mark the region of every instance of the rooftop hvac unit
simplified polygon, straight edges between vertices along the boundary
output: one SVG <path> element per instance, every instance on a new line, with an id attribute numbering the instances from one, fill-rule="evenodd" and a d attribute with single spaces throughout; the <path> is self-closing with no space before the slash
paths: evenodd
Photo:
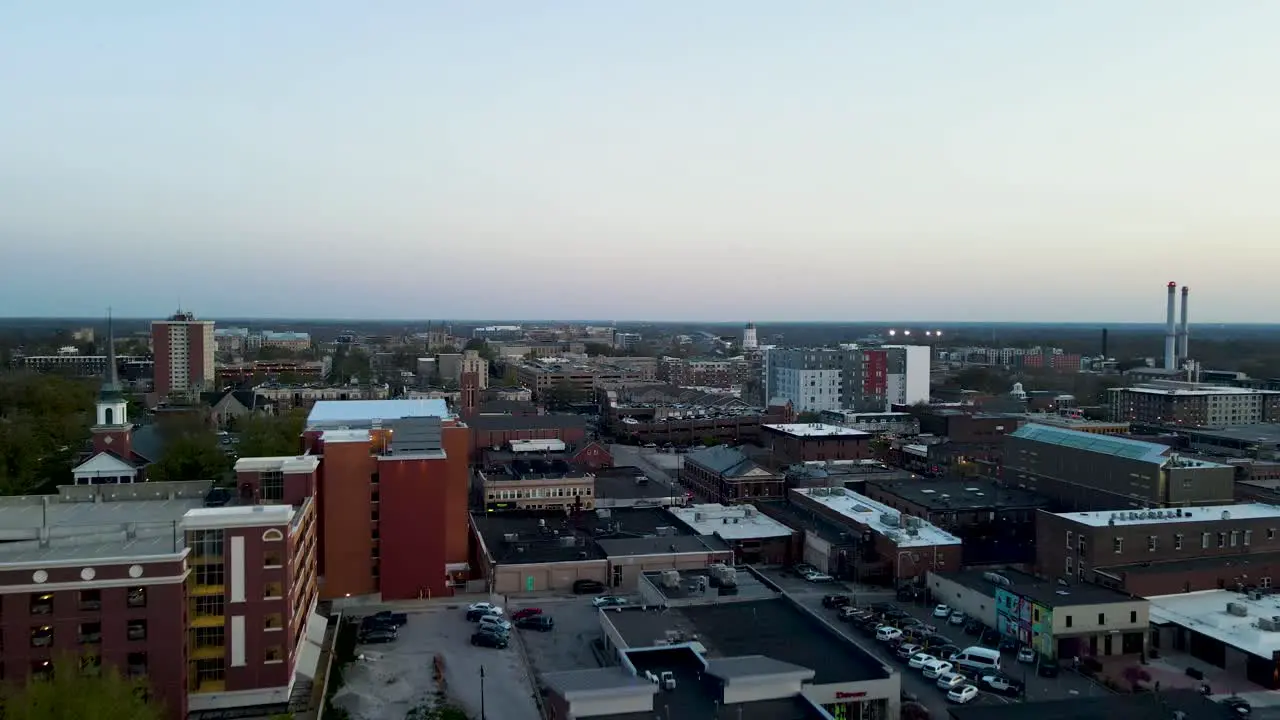
<path id="1" fill-rule="evenodd" d="M 736 587 L 736 569 L 732 567 L 725 567 L 721 573 L 721 587 Z"/>
<path id="2" fill-rule="evenodd" d="M 830 494 L 837 496 L 843 496 L 845 493 L 845 488 L 841 487 L 834 487 L 830 489 Z"/>
<path id="3" fill-rule="evenodd" d="M 694 517 L 694 522 L 701 522 L 704 518 L 703 513 L 699 512 L 695 512 Z"/>
<path id="4" fill-rule="evenodd" d="M 661 580 L 664 587 L 675 588 L 679 586 L 680 574 L 678 570 L 667 570 L 662 572 Z"/>
<path id="5" fill-rule="evenodd" d="M 1280 631 L 1280 623 L 1274 618 L 1259 618 L 1257 622 L 1257 626 L 1260 630 L 1272 632 Z"/>
<path id="6" fill-rule="evenodd" d="M 897 527 L 900 523 L 900 519 L 899 515 L 892 513 L 882 513 L 880 517 L 881 524 L 882 524 L 888 527 Z"/>
<path id="7" fill-rule="evenodd" d="M 1248 593 L 1249 599 L 1253 601 L 1259 601 L 1263 598 L 1263 593 L 1257 590 L 1253 590 Z"/>
<path id="8" fill-rule="evenodd" d="M 517 533 L 507 533 L 503 535 L 504 541 L 509 543 L 517 541 L 519 537 Z"/>
<path id="9" fill-rule="evenodd" d="M 750 506 L 746 506 L 743 511 L 744 513 L 744 517 L 750 518 L 754 516 L 756 511 L 754 507 Z"/>
<path id="10" fill-rule="evenodd" d="M 1229 602 L 1226 606 L 1227 613 L 1238 617 L 1248 617 L 1248 610 L 1247 606 L 1241 603 Z"/>

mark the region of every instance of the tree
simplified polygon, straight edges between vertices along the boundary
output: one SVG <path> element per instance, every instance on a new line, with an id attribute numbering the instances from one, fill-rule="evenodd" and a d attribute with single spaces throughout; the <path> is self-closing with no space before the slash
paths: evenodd
<path id="1" fill-rule="evenodd" d="M 272 415 L 254 414 L 243 417 L 238 422 L 240 437 L 238 454 L 243 457 L 261 457 L 297 455 L 300 451 L 300 438 L 305 427 L 306 413 L 303 409 L 294 409 L 285 414 L 277 416 Z"/>
<path id="2" fill-rule="evenodd" d="M 162 457 L 147 469 L 148 481 L 220 480 L 231 468 L 231 461 L 219 446 L 215 434 L 195 419 L 175 419 L 162 422 L 161 433 L 166 439 Z"/>
<path id="3" fill-rule="evenodd" d="M 563 381 L 553 386 L 546 394 L 546 400 L 547 404 L 553 407 L 565 407 L 583 400 L 584 394 L 569 382 Z"/>
<path id="4" fill-rule="evenodd" d="M 496 350 L 485 340 L 478 338 L 473 338 L 466 343 L 463 349 L 476 351 L 482 358 L 491 363 L 495 362 L 497 358 Z"/>
<path id="5" fill-rule="evenodd" d="M 5 720 L 62 720 L 66 718 L 92 718 L 96 720 L 160 720 L 164 717 L 163 708 L 158 701 L 148 699 L 146 682 L 123 677 L 114 666 L 81 670 L 88 664 L 72 656 L 62 656 L 55 660 L 51 679 L 31 679 L 25 685 L 10 684 L 2 692 Z"/>
<path id="6" fill-rule="evenodd" d="M 69 482 L 71 468 L 88 439 L 94 398 L 95 383 L 89 380 L 22 372 L 0 372 L 0 494 L 29 494 L 50 491 L 57 485 Z"/>

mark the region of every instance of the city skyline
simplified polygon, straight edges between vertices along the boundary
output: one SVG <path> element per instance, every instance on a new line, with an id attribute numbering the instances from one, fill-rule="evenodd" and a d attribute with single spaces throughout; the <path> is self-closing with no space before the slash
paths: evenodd
<path id="1" fill-rule="evenodd" d="M 567 2 L 485 9 L 393 1 L 376 14 L 331 2 L 262 6 L 159 6 L 133 13 L 85 2 L 0 9 L 0 98 L 23 111 L 0 117 L 0 310 L 7 316 L 98 316 L 109 303 L 121 317 L 163 318 L 179 303 L 208 318 L 567 317 L 602 315 L 617 320 L 903 322 L 1002 321 L 1161 322 L 1166 281 L 1192 287 L 1192 324 L 1269 322 L 1269 269 L 1280 257 L 1272 236 L 1280 227 L 1269 196 L 1280 147 L 1270 135 L 1280 102 L 1262 92 L 1280 59 L 1268 32 L 1280 19 L 1280 6 L 1134 1 L 1041 6 L 996 0 L 979 8 L 880 2 L 785 7 L 759 2 L 645 5 L 643 9 Z"/>

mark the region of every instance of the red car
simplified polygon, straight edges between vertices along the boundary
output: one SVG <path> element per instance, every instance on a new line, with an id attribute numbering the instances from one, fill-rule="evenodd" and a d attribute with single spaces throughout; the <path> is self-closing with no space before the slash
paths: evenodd
<path id="1" fill-rule="evenodd" d="M 511 620 L 514 622 L 522 619 L 540 615 L 544 613 L 541 608 L 525 608 L 516 612 L 511 616 Z"/>

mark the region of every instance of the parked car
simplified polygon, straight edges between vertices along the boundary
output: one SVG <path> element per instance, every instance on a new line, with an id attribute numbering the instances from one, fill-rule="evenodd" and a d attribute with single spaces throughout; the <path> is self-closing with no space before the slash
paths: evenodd
<path id="1" fill-rule="evenodd" d="M 396 613 L 389 611 L 380 611 L 371 616 L 374 620 L 391 624 L 397 627 L 404 626 L 408 621 L 408 617 L 407 613 Z"/>
<path id="2" fill-rule="evenodd" d="M 851 604 L 851 598 L 847 595 L 827 595 L 822 598 L 822 604 L 824 608 L 832 609 L 843 608 Z"/>
<path id="3" fill-rule="evenodd" d="M 627 599 L 616 596 L 606 596 L 595 597 L 592 601 L 593 606 L 597 608 L 620 607 L 628 604 Z"/>
<path id="4" fill-rule="evenodd" d="M 934 660 L 927 662 L 921 666 L 923 677 L 930 680 L 938 680 L 942 675 L 955 672 L 953 663 L 945 660 L 935 658 Z"/>
<path id="5" fill-rule="evenodd" d="M 1241 717 L 1247 717 L 1251 716 L 1252 708 L 1248 701 L 1238 696 L 1230 696 L 1221 700 L 1220 703 L 1235 715 Z"/>
<path id="6" fill-rule="evenodd" d="M 962 675 L 953 671 L 947 671 L 938 675 L 936 682 L 937 687 L 945 691 L 949 691 L 965 684 L 966 678 Z"/>
<path id="7" fill-rule="evenodd" d="M 373 616 L 367 616 L 361 619 L 360 626 L 360 632 L 364 633 L 379 630 L 389 631 L 394 633 L 398 630 L 398 626 L 389 619 L 378 618 Z"/>
<path id="8" fill-rule="evenodd" d="M 1036 661 L 1036 653 L 1030 646 L 1023 646 L 1018 650 L 1017 657 L 1017 661 L 1025 663 L 1032 663 Z"/>
<path id="9" fill-rule="evenodd" d="M 930 652 L 940 659 L 947 660 L 952 660 L 954 656 L 961 652 L 963 648 L 950 644 L 946 644 L 929 648 Z"/>
<path id="10" fill-rule="evenodd" d="M 606 589 L 604 584 L 598 581 L 589 579 L 579 579 L 574 582 L 572 587 L 574 594 L 594 594 L 602 592 Z"/>
<path id="11" fill-rule="evenodd" d="M 474 622 L 478 621 L 485 617 L 495 617 L 502 618 L 503 614 L 500 608 L 489 607 L 489 608 L 468 609 L 466 613 L 467 620 Z"/>
<path id="12" fill-rule="evenodd" d="M 1019 649 L 1019 642 L 1015 637 L 1009 636 L 1003 636 L 1000 641 L 998 648 L 1001 652 L 1006 651 L 1012 652 Z"/>
<path id="13" fill-rule="evenodd" d="M 811 583 L 827 583 L 834 582 L 835 578 L 830 575 L 818 572 L 812 572 L 803 576 L 805 580 Z"/>
<path id="14" fill-rule="evenodd" d="M 375 629 L 358 635 L 358 642 L 362 644 L 380 644 L 393 642 L 397 639 L 397 635 L 394 631 L 382 629 Z"/>
<path id="15" fill-rule="evenodd" d="M 805 563 L 801 563 L 791 567 L 791 571 L 799 577 L 803 577 L 807 574 L 819 572 L 815 566 Z"/>
<path id="16" fill-rule="evenodd" d="M 1037 664 L 1037 673 L 1040 677 L 1053 678 L 1058 676 L 1060 672 L 1060 666 L 1055 662 L 1043 661 L 1043 660 Z"/>
<path id="17" fill-rule="evenodd" d="M 910 642 L 904 642 L 895 649 L 895 654 L 901 659 L 905 660 L 910 658 L 918 652 L 922 650 L 921 646 Z"/>
<path id="18" fill-rule="evenodd" d="M 964 704 L 969 702 L 975 698 L 978 694 L 978 688 L 972 685 L 964 685 L 953 689 L 948 692 L 947 697 L 948 701 L 959 704 Z"/>
<path id="19" fill-rule="evenodd" d="M 933 662 L 937 660 L 934 656 L 924 652 L 917 652 L 910 657 L 908 661 L 908 666 L 913 669 L 922 669 L 926 663 Z"/>
<path id="20" fill-rule="evenodd" d="M 509 640 L 507 636 L 486 632 L 476 632 L 471 637 L 471 645 L 503 649 L 509 645 Z"/>
<path id="21" fill-rule="evenodd" d="M 883 625 L 876 629 L 876 640 L 883 642 L 889 642 L 902 637 L 902 632 L 898 629 L 891 626 Z"/>
<path id="22" fill-rule="evenodd" d="M 518 621 L 527 618 L 543 614 L 542 608 L 524 608 L 512 614 L 511 619 L 513 621 Z"/>
<path id="23" fill-rule="evenodd" d="M 483 630 L 488 630 L 501 633 L 509 633 L 512 628 L 511 623 L 502 618 L 497 616 L 488 615 L 483 617 L 479 621 L 479 627 Z"/>
<path id="24" fill-rule="evenodd" d="M 551 631 L 554 627 L 554 621 L 552 617 L 540 614 L 538 615 L 532 615 L 517 619 L 514 624 L 517 628 L 535 630 L 544 632 Z"/>
<path id="25" fill-rule="evenodd" d="M 959 611 L 955 611 L 948 617 L 948 624 L 954 626 L 963 626 L 967 620 L 965 613 Z"/>
<path id="26" fill-rule="evenodd" d="M 951 609 L 948 605 L 942 604 L 935 605 L 932 615 L 936 618 L 948 618 L 951 614 Z"/>
<path id="27" fill-rule="evenodd" d="M 999 674 L 985 674 L 980 679 L 981 684 L 993 691 L 1003 694 L 1013 696 L 1017 696 L 1022 694 L 1024 689 L 1022 683 L 1018 681 Z"/>
<path id="28" fill-rule="evenodd" d="M 859 617 L 862 611 L 850 606 L 844 606 L 839 609 L 837 617 L 841 620 L 846 621 L 850 621 L 857 617 Z"/>
<path id="29" fill-rule="evenodd" d="M 478 602 L 470 604 L 467 608 L 468 612 L 477 611 L 490 614 L 503 615 L 504 613 L 503 609 L 495 604 L 487 602 Z"/>
<path id="30" fill-rule="evenodd" d="M 976 618 L 970 618 L 964 625 L 963 630 L 964 634 L 972 636 L 980 636 L 985 629 L 985 625 L 981 621 Z"/>

